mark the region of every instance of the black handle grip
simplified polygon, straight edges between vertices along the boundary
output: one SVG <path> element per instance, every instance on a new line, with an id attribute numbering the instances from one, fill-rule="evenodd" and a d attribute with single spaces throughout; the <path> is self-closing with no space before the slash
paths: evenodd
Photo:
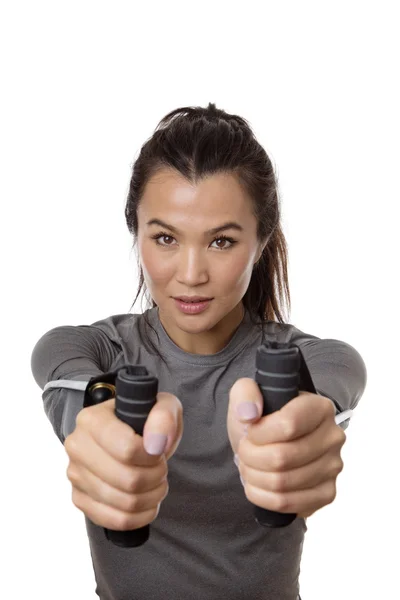
<path id="1" fill-rule="evenodd" d="M 155 403 L 158 389 L 158 379 L 150 374 L 143 365 L 127 365 L 116 371 L 115 387 L 110 383 L 99 381 L 100 377 L 96 379 L 96 383 L 92 384 L 89 391 L 94 403 L 99 403 L 115 395 L 115 413 L 118 418 L 132 427 L 136 433 L 143 435 L 144 425 L 151 410 Z M 104 528 L 107 539 L 117 546 L 128 548 L 140 546 L 148 540 L 151 526 L 147 525 L 136 529 L 125 531 L 112 530 Z"/>
<path id="2" fill-rule="evenodd" d="M 262 417 L 281 409 L 284 405 L 297 396 L 299 392 L 300 371 L 302 358 L 298 347 L 289 343 L 273 342 L 266 342 L 257 349 L 256 360 L 256 369 L 255 380 L 258 384 L 264 399 Z M 279 513 L 254 505 L 254 515 L 257 522 L 266 527 L 274 528 L 287 526 L 294 521 L 297 515 L 292 513 Z"/>

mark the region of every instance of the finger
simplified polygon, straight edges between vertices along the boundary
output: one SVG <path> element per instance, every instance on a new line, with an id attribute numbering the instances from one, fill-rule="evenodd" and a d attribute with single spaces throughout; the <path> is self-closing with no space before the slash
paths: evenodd
<path id="1" fill-rule="evenodd" d="M 271 472 L 258 470 L 251 467 L 239 460 L 238 465 L 239 474 L 244 480 L 253 486 L 273 492 L 284 493 L 313 488 L 329 479 L 336 478 L 343 469 L 344 464 L 340 456 L 329 451 L 318 459 L 304 466 L 292 470 Z"/>
<path id="2" fill-rule="evenodd" d="M 160 454 L 164 452 L 167 459 L 174 453 L 180 441 L 183 434 L 183 409 L 182 404 L 178 398 L 174 395 L 166 392 L 159 392 L 157 395 L 157 401 L 150 412 L 145 424 L 143 434 L 143 441 L 145 450 L 150 454 Z"/>
<path id="3" fill-rule="evenodd" d="M 307 513 L 311 514 L 320 508 L 332 502 L 336 496 L 336 481 L 331 479 L 320 484 L 313 488 L 291 492 L 284 493 L 280 493 L 264 490 L 245 482 L 244 488 L 246 496 L 251 503 L 266 509 L 282 513 Z"/>
<path id="4" fill-rule="evenodd" d="M 325 421 L 317 429 L 302 438 L 291 441 L 281 443 L 267 444 L 262 446 L 253 444 L 248 437 L 240 439 L 238 454 L 240 458 L 246 465 L 255 469 L 267 471 L 285 471 L 298 468 L 306 465 L 316 460 L 329 451 L 338 451 L 344 444 L 346 436 L 343 430 L 335 424 L 332 425 L 329 421 Z"/>
<path id="5" fill-rule="evenodd" d="M 290 401 L 281 409 L 263 417 L 257 422 L 250 425 L 248 429 L 248 439 L 257 445 L 262 445 L 279 442 L 284 442 L 297 439 L 317 429 L 326 418 L 334 422 L 335 410 L 331 400 L 319 395 L 306 392 L 300 392 L 299 396 L 297 396 Z"/>
<path id="6" fill-rule="evenodd" d="M 150 468 L 143 468 L 137 467 L 134 476 L 124 482 L 121 481 L 120 488 L 116 488 L 98 477 L 82 465 L 78 466 L 73 463 L 67 468 L 67 476 L 73 486 L 94 500 L 125 512 L 139 512 L 148 507 L 148 493 L 159 488 L 161 484 L 166 485 L 167 473 L 158 466 Z"/>
<path id="7" fill-rule="evenodd" d="M 147 496 L 146 506 L 150 506 L 149 509 L 134 513 L 122 511 L 92 499 L 86 494 L 75 488 L 72 489 L 72 500 L 76 507 L 82 511 L 93 523 L 111 530 L 124 531 L 135 529 L 146 525 L 154 520 L 158 515 L 163 497 L 159 501 L 160 495 L 159 490 L 154 490 L 145 495 Z"/>
<path id="8" fill-rule="evenodd" d="M 77 428 L 72 435 L 68 436 L 64 445 L 71 462 L 76 464 L 78 469 L 81 465 L 94 475 L 115 488 L 125 491 L 130 491 L 133 484 L 132 463 L 121 462 L 102 449 L 92 438 Z M 138 442 L 135 442 L 139 449 L 137 453 L 132 453 L 132 460 L 142 463 L 135 467 L 141 467 L 148 468 L 160 464 L 160 468 L 167 469 L 165 457 L 152 457 L 148 455 L 143 448 L 140 436 L 138 436 Z M 85 437 L 84 441 L 81 440 L 84 435 Z"/>
<path id="9" fill-rule="evenodd" d="M 104 460 L 104 453 L 113 458 L 120 463 L 133 464 L 140 466 L 153 466 L 160 460 L 160 456 L 151 456 L 144 450 L 142 436 L 136 433 L 132 427 L 118 418 L 115 414 L 115 397 L 97 405 L 85 408 L 78 413 L 76 421 L 77 426 L 74 432 L 66 439 L 65 448 L 70 441 L 74 442 L 75 436 L 84 432 L 87 437 L 81 443 L 86 444 L 90 438 L 95 445 L 89 444 L 90 458 L 83 463 L 88 467 L 91 462 L 98 464 L 99 460 L 96 456 L 99 447 L 104 451 L 100 454 Z M 81 453 L 86 455 L 86 451 Z"/>

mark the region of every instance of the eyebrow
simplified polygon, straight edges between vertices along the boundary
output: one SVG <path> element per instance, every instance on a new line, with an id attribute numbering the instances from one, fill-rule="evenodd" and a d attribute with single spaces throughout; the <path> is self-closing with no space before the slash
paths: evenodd
<path id="1" fill-rule="evenodd" d="M 205 234 L 208 235 L 212 235 L 224 230 L 229 229 L 234 229 L 238 231 L 243 232 L 244 230 L 242 226 L 237 223 L 232 221 L 233 222 L 228 222 L 223 224 L 219 226 L 206 231 Z M 157 225 L 168 229 L 172 231 L 177 234 L 181 234 L 180 230 L 170 225 L 159 219 L 153 218 L 145 224 L 148 226 L 153 225 Z"/>

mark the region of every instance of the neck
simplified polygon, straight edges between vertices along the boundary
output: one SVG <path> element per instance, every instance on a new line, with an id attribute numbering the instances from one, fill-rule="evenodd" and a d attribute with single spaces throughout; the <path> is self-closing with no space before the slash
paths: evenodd
<path id="1" fill-rule="evenodd" d="M 244 319 L 245 313 L 245 309 L 241 301 L 231 312 L 226 315 L 217 323 L 209 329 L 204 330 L 190 331 L 190 325 L 185 328 L 177 323 L 170 315 L 166 315 L 158 308 L 159 317 L 161 324 L 172 341 L 185 352 L 204 355 L 214 354 L 222 350 L 229 342 Z"/>

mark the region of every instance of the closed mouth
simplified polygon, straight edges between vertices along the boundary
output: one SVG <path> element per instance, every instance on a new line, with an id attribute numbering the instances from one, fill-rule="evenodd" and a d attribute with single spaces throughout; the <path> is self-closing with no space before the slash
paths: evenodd
<path id="1" fill-rule="evenodd" d="M 199 303 L 209 301 L 213 299 L 211 298 L 207 298 L 197 299 L 193 300 L 180 298 L 179 297 L 177 298 L 173 298 L 175 299 L 182 302 L 189 303 Z"/>

